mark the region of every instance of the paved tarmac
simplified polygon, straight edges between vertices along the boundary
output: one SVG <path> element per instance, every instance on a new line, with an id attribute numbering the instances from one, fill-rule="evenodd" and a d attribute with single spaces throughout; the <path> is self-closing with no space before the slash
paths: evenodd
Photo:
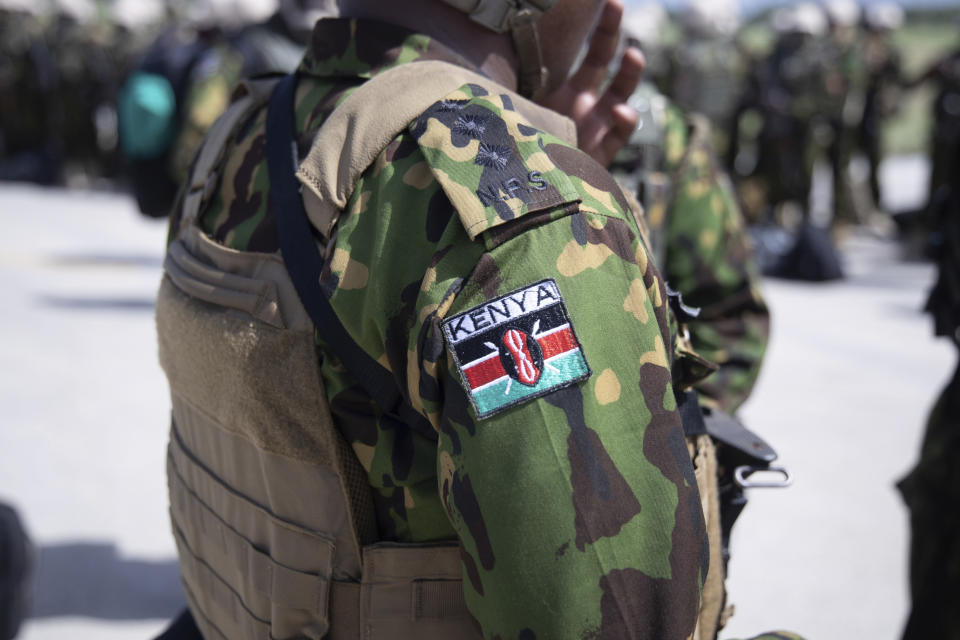
<path id="1" fill-rule="evenodd" d="M 0 499 L 16 503 L 41 550 L 34 616 L 20 636 L 26 640 L 146 639 L 157 633 L 182 603 L 167 518 L 164 461 L 168 407 L 164 376 L 156 363 L 152 300 L 159 280 L 165 224 L 140 217 L 125 196 L 0 185 L 0 279 L 7 302 L 0 317 L 0 407 Z M 932 338 L 930 323 L 919 311 L 934 271 L 929 265 L 901 262 L 894 244 L 861 232 L 844 245 L 849 279 L 828 286 L 768 281 L 765 288 L 774 316 L 774 332 L 768 358 L 754 397 L 742 414 L 748 424 L 774 444 L 797 481 L 784 491 L 755 490 L 735 533 L 730 588 L 738 610 L 723 637 L 742 637 L 773 628 L 793 629 L 813 640 L 897 637 L 907 610 L 906 571 L 907 520 L 894 485 L 915 458 L 925 415 L 954 362 L 951 347 Z M 903 201 L 918 184 L 908 169 L 889 173 Z"/>

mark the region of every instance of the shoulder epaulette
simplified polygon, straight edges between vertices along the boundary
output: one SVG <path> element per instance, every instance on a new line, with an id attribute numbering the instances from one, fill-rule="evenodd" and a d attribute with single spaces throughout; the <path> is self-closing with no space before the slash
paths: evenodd
<path id="1" fill-rule="evenodd" d="M 304 186 L 304 198 L 310 220 L 324 237 L 328 237 L 362 174 L 389 143 L 410 124 L 423 121 L 422 115 L 444 103 L 442 96 L 461 96 L 464 105 L 475 97 L 469 86 L 490 99 L 470 109 L 487 110 L 479 114 L 493 122 L 494 110 L 501 125 L 489 127 L 490 133 L 503 132 L 498 143 L 491 140 L 480 160 L 498 167 L 505 161 L 508 168 L 513 169 L 519 153 L 512 163 L 505 153 L 498 153 L 498 147 L 509 147 L 511 155 L 521 147 L 523 156 L 534 155 L 530 144 L 537 145 L 537 135 L 523 136 L 519 131 L 551 131 L 560 139 L 576 144 L 576 131 L 572 121 L 518 97 L 494 100 L 496 83 L 473 71 L 442 61 L 422 61 L 398 66 L 379 74 L 356 89 L 335 109 L 315 137 L 310 151 L 298 170 L 297 176 Z M 441 179 L 442 186 L 455 201 L 464 203 L 465 224 L 481 219 L 478 212 L 486 210 L 482 204 L 468 205 L 462 195 L 464 184 Z M 529 187 L 538 193 L 549 190 L 542 170 L 531 167 L 523 176 L 525 182 L 532 171 L 539 171 L 539 177 Z M 446 175 L 466 179 L 436 154 L 429 155 L 437 161 L 434 167 Z M 505 143 L 507 131 L 517 132 L 517 142 L 511 145 Z M 523 105 L 524 118 L 510 111 L 514 103 Z M 474 224 L 472 237 L 493 224 Z M 455 152 L 452 140 L 446 148 L 457 158 L 468 151 Z M 473 190 L 476 201 L 479 184 L 479 178 Z M 516 217 L 508 207 L 504 215 Z M 472 145 L 479 152 L 479 139 Z M 491 87 L 490 91 L 480 88 L 480 84 Z M 476 153 L 469 162 L 477 161 Z"/>
<path id="2" fill-rule="evenodd" d="M 582 200 L 581 191 L 548 150 L 552 147 L 574 151 L 568 129 L 559 132 L 566 140 L 548 132 L 550 128 L 564 127 L 570 121 L 502 90 L 497 92 L 497 85 L 468 83 L 448 94 L 425 110 L 409 127 L 418 142 L 434 175 L 453 205 L 470 237 L 474 238 L 491 228 L 533 212 L 546 210 Z"/>

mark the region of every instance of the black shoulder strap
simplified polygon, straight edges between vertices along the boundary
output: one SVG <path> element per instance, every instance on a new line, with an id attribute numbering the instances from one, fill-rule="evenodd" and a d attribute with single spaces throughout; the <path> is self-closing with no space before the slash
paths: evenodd
<path id="1" fill-rule="evenodd" d="M 276 216 L 281 254 L 299 298 L 322 338 L 385 414 L 392 415 L 417 430 L 431 432 L 432 428 L 425 418 L 406 403 L 397 388 L 396 382 L 388 372 L 356 344 L 338 318 L 321 287 L 320 282 L 323 261 L 314 241 L 310 224 L 302 202 L 300 185 L 296 178 L 297 155 L 294 114 L 296 75 L 292 74 L 282 79 L 274 89 L 269 102 L 266 126 L 266 141 L 271 203 Z"/>
<path id="2" fill-rule="evenodd" d="M 677 408 L 681 419 L 684 435 L 688 437 L 694 437 L 708 433 L 706 424 L 701 409 L 697 392 L 692 389 L 685 391 L 680 391 L 675 393 L 678 406 Z"/>

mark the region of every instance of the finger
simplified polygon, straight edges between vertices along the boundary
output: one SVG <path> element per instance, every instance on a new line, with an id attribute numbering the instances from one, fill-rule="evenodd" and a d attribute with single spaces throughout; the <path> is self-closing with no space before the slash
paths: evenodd
<path id="1" fill-rule="evenodd" d="M 591 116 L 578 123 L 577 131 L 579 148 L 599 161 L 598 152 L 602 147 L 603 139 L 610 128 L 611 124 L 598 117 Z"/>
<path id="2" fill-rule="evenodd" d="M 592 112 L 588 122 L 583 123 L 581 129 L 584 143 L 599 146 L 609 130 L 623 123 L 623 114 L 633 114 L 633 109 L 626 104 L 641 80 L 644 64 L 643 55 L 637 50 L 630 47 L 625 54 L 619 70 L 608 88 L 592 108 Z"/>
<path id="3" fill-rule="evenodd" d="M 625 54 L 619 70 L 610 85 L 593 107 L 594 115 L 607 126 L 612 126 L 615 109 L 620 105 L 632 111 L 631 107 L 627 106 L 628 101 L 636 89 L 641 79 L 645 63 L 642 55 L 638 50 L 631 48 Z"/>
<path id="4" fill-rule="evenodd" d="M 609 66 L 618 48 L 620 36 L 619 27 L 624 8 L 620 0 L 607 0 L 596 28 L 591 37 L 589 47 L 585 57 L 580 67 L 570 80 L 571 85 L 580 91 L 598 91 L 604 80 Z"/>
<path id="5" fill-rule="evenodd" d="M 620 103 L 608 109 L 606 113 L 595 112 L 578 127 L 578 146 L 604 166 L 608 166 L 617 152 L 624 146 L 633 133 L 638 121 L 637 113 L 633 108 L 624 103 Z"/>
<path id="6" fill-rule="evenodd" d="M 620 104 L 613 109 L 613 125 L 601 142 L 598 153 L 594 155 L 595 159 L 605 166 L 609 165 L 620 150 L 627 144 L 637 125 L 638 117 L 633 109 L 624 104 Z"/>
<path id="7" fill-rule="evenodd" d="M 640 82 L 645 68 L 645 58 L 639 49 L 631 47 L 626 50 L 621 60 L 619 68 L 610 85 L 604 93 L 604 98 L 620 102 L 625 102 L 632 96 Z"/>

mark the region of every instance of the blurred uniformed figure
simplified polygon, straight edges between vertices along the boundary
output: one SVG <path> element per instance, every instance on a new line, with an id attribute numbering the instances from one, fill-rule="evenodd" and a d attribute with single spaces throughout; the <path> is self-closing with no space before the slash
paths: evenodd
<path id="1" fill-rule="evenodd" d="M 739 0 L 690 0 L 681 13 L 682 34 L 680 43 L 671 51 L 669 76 L 664 91 L 681 109 L 706 116 L 712 124 L 714 145 L 721 156 L 726 155 L 735 115 L 741 98 L 741 92 L 749 66 L 748 59 L 737 43 L 736 36 L 741 21 Z"/>
<path id="2" fill-rule="evenodd" d="M 52 53 L 48 45 L 41 20 L 36 14 L 36 4 L 27 0 L 1 0 L 0 5 L 0 180 L 34 181 L 43 184 L 54 184 L 60 180 L 61 151 L 58 137 L 54 135 L 56 72 Z"/>
<path id="3" fill-rule="evenodd" d="M 827 19 L 820 7 L 811 3 L 800 3 L 794 7 L 777 11 L 772 24 L 778 37 L 771 54 L 757 65 L 750 84 L 750 100 L 760 111 L 763 122 L 758 141 L 758 160 L 754 173 L 762 178 L 768 210 L 775 210 L 790 202 L 806 215 L 811 185 L 813 156 L 811 123 L 819 112 L 819 99 L 824 61 L 821 39 L 827 32 Z"/>
<path id="4" fill-rule="evenodd" d="M 826 42 L 827 56 L 827 66 L 824 71 L 824 105 L 826 109 L 825 117 L 829 138 L 826 151 L 833 175 L 833 225 L 856 223 L 860 221 L 855 208 L 849 169 L 850 161 L 856 142 L 856 132 L 863 115 L 863 97 L 864 81 L 860 59 L 859 25 L 861 17 L 861 9 L 854 0 L 830 0 L 825 5 L 830 27 L 829 37 Z"/>
<path id="5" fill-rule="evenodd" d="M 234 88 L 242 78 L 273 72 L 289 72 L 297 66 L 308 42 L 311 27 L 320 17 L 335 14 L 334 0 L 281 0 L 276 12 L 265 20 L 249 25 L 238 25 L 236 16 L 224 15 L 224 9 L 233 9 L 233 4 L 202 4 L 188 7 L 187 24 L 176 25 L 163 32 L 137 63 L 119 96 L 120 136 L 123 151 L 129 162 L 134 192 L 141 211 L 149 216 L 165 216 L 207 130 L 226 108 Z"/>
<path id="6" fill-rule="evenodd" d="M 934 120 L 931 141 L 931 173 L 928 202 L 928 210 L 934 213 L 942 209 L 949 196 L 951 185 L 955 183 L 960 172 L 955 151 L 960 142 L 960 47 L 935 63 L 917 82 L 933 82 L 936 88 L 936 96 L 934 104 Z"/>
<path id="7" fill-rule="evenodd" d="M 105 7 L 85 0 L 58 0 L 55 4 L 55 14 L 47 28 L 47 41 L 52 51 L 57 76 L 56 105 L 56 132 L 62 143 L 67 179 L 85 182 L 94 177 L 113 174 L 117 167 L 116 113 L 113 102 L 126 66 L 123 33 Z"/>
<path id="8" fill-rule="evenodd" d="M 760 292 L 757 272 L 743 219 L 729 179 L 712 149 L 710 124 L 703 116 L 684 113 L 649 82 L 644 81 L 628 102 L 638 113 L 639 125 L 625 147 L 617 155 L 610 170 L 626 191 L 634 195 L 643 207 L 652 253 L 668 285 L 682 294 L 685 302 L 701 310 L 697 317 L 687 322 L 692 347 L 699 355 L 720 366 L 717 372 L 698 386 L 703 402 L 733 414 L 748 397 L 757 378 L 769 335 L 769 313 Z"/>
<path id="9" fill-rule="evenodd" d="M 904 12 L 897 4 L 885 2 L 868 6 L 865 13 L 865 34 L 863 50 L 863 62 L 866 74 L 866 83 L 863 112 L 860 129 L 859 143 L 869 162 L 869 184 L 874 203 L 879 208 L 881 204 L 878 170 L 882 156 L 881 137 L 883 121 L 896 111 L 901 94 L 900 88 L 904 84 L 900 56 L 893 39 L 894 32 L 901 27 L 904 19 Z"/>
<path id="10" fill-rule="evenodd" d="M 743 162 L 744 152 L 737 153 L 736 167 L 742 178 L 739 186 L 741 199 L 750 209 L 750 220 L 765 227 L 755 230 L 761 267 L 765 273 L 782 277 L 814 281 L 830 280 L 842 277 L 842 267 L 829 235 L 812 223 L 809 217 L 809 204 L 814 160 L 822 147 L 820 132 L 828 129 L 824 99 L 825 71 L 830 65 L 829 51 L 825 45 L 828 23 L 822 7 L 812 3 L 801 3 L 791 8 L 779 10 L 774 15 L 772 25 L 777 35 L 773 51 L 754 66 L 743 104 L 755 112 L 761 121 L 756 139 L 755 161 L 750 168 Z M 781 230 L 770 227 L 769 223 L 781 224 L 789 230 L 793 240 Z"/>

